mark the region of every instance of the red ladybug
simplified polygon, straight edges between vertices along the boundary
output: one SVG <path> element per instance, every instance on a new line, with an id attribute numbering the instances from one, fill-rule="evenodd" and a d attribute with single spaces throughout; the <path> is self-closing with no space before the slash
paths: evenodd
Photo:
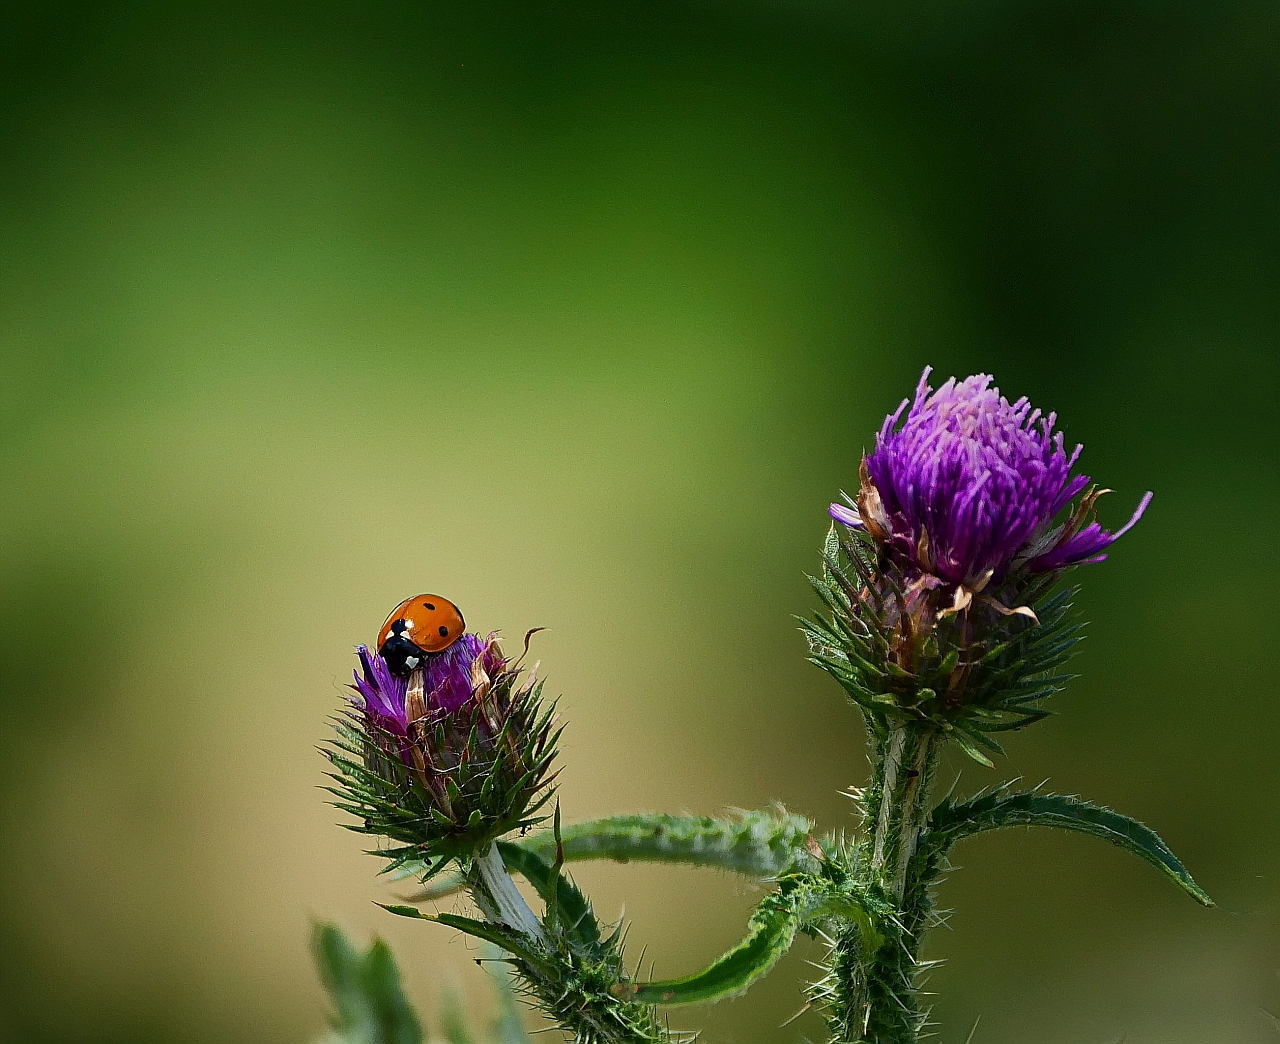
<path id="1" fill-rule="evenodd" d="M 428 655 L 442 652 L 455 642 L 465 631 L 465 621 L 459 608 L 449 600 L 433 594 L 423 594 L 407 599 L 395 608 L 381 628 L 378 638 L 378 654 L 383 657 L 392 673 L 404 676 L 421 666 Z"/>

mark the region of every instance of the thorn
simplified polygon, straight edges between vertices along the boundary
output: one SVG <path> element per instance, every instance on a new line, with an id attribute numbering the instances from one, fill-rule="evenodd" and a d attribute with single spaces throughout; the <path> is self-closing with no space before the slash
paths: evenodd
<path id="1" fill-rule="evenodd" d="M 806 1002 L 797 1012 L 781 1024 L 780 1028 L 784 1028 L 794 1022 L 809 1010 L 812 1006 L 812 1002 Z"/>

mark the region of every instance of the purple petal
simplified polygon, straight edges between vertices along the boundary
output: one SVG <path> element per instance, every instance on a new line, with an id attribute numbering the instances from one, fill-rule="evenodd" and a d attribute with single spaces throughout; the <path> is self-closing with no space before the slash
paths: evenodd
<path id="1" fill-rule="evenodd" d="M 1154 496 L 1149 490 L 1142 499 L 1130 520 L 1120 529 L 1114 533 L 1108 532 L 1096 521 L 1092 522 L 1057 547 L 1027 564 L 1034 571 L 1048 571 L 1070 565 L 1083 564 L 1105 560 L 1105 555 L 1101 553 L 1127 532 L 1139 521 Z"/>
<path id="2" fill-rule="evenodd" d="M 832 503 L 829 508 L 829 514 L 833 519 L 850 528 L 860 529 L 864 526 L 860 515 L 856 510 L 837 503 Z"/>
<path id="3" fill-rule="evenodd" d="M 372 652 L 363 644 L 356 649 L 364 674 L 354 673 L 354 687 L 362 698 L 366 713 L 379 729 L 401 735 L 406 734 L 408 723 L 405 701 L 407 681 L 392 674 L 382 657 Z"/>
<path id="4" fill-rule="evenodd" d="M 474 695 L 471 678 L 472 662 L 484 651 L 485 643 L 479 636 L 468 632 L 463 635 L 442 652 L 429 657 L 424 665 L 424 685 L 429 709 L 452 713 L 467 703 Z"/>
<path id="5" fill-rule="evenodd" d="M 1056 414 L 1044 414 L 1023 397 L 1011 405 L 982 373 L 958 382 L 952 377 L 934 392 L 928 381 L 931 370 L 924 369 L 912 400 L 906 400 L 884 421 L 866 465 L 891 524 L 889 544 L 915 569 L 924 568 L 915 558 L 922 535 L 927 535 L 933 571 L 953 583 L 972 583 L 989 572 L 998 581 L 1017 555 L 1047 531 L 1054 518 L 1090 483 L 1088 476 L 1071 474 L 1083 448 L 1077 445 L 1068 456 L 1062 432 L 1055 432 Z M 1083 561 L 1097 555 L 1135 524 L 1150 497 L 1146 498 L 1127 526 L 1113 535 L 1093 524 L 1029 565 L 1043 571 Z M 856 512 L 837 503 L 829 509 L 832 518 L 851 527 L 862 523 Z"/>

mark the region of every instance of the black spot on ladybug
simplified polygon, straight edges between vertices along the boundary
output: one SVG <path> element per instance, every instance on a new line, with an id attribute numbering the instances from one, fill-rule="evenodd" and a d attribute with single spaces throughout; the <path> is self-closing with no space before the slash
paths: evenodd
<path id="1" fill-rule="evenodd" d="M 429 611 L 435 611 L 436 608 L 434 604 L 427 602 L 429 603 L 425 603 L 425 608 Z"/>
<path id="2" fill-rule="evenodd" d="M 438 630 L 439 630 L 439 634 L 443 637 L 447 636 L 449 632 L 447 626 L 440 626 Z"/>

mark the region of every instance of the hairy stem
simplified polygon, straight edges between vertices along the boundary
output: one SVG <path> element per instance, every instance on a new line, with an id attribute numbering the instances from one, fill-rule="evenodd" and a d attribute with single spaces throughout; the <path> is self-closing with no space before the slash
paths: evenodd
<path id="1" fill-rule="evenodd" d="M 624 980 L 620 952 L 610 950 L 596 938 L 594 945 L 575 947 L 562 926 L 544 926 L 518 892 L 496 842 L 474 860 L 466 878 L 471 894 L 486 920 L 524 935 L 531 945 L 527 950 L 512 954 L 511 964 L 531 1000 L 576 1044 L 668 1044 L 669 1037 L 648 1004 L 628 998 L 621 986 Z M 546 884 L 538 890 L 547 898 Z"/>
<path id="2" fill-rule="evenodd" d="M 935 727 L 913 723 L 896 726 L 873 737 L 873 782 L 868 789 L 864 814 L 864 870 L 868 886 L 878 889 L 890 908 L 874 933 L 852 923 L 842 926 L 835 936 L 829 977 L 823 985 L 833 1044 L 916 1044 L 924 1021 L 916 991 L 917 957 L 928 892 L 908 888 L 908 871 L 930 810 L 930 792 L 941 743 Z"/>
<path id="3" fill-rule="evenodd" d="M 908 865 L 915 852 L 921 829 L 928 815 L 932 777 L 937 761 L 939 739 L 936 729 L 912 724 L 895 726 L 886 742 L 872 853 L 871 868 L 889 894 L 900 903 L 903 896 Z"/>

